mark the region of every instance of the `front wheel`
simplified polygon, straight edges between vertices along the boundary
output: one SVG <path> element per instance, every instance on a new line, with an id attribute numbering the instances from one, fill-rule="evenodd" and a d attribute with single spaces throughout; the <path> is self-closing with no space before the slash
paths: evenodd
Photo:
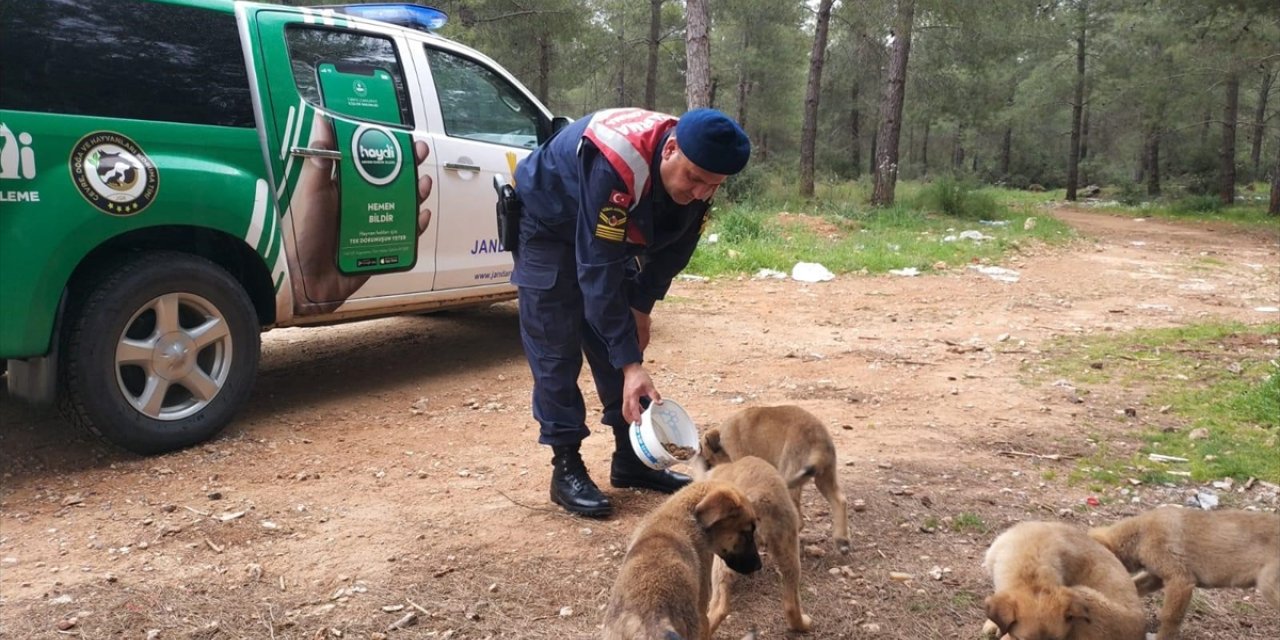
<path id="1" fill-rule="evenodd" d="M 107 440 L 135 453 L 150 454 L 182 448 L 207 440 L 222 430 L 246 400 L 258 367 L 261 330 L 252 304 L 241 285 L 223 268 L 204 258 L 176 252 L 151 252 L 127 258 L 93 286 L 71 322 L 64 355 L 64 383 L 62 407 L 69 418 Z"/>

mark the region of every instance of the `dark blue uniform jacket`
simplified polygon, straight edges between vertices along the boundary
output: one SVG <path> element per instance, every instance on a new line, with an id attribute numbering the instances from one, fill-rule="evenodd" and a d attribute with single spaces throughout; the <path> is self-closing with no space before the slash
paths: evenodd
<path id="1" fill-rule="evenodd" d="M 610 211 L 615 225 L 620 209 L 611 203 L 610 197 L 627 191 L 622 179 L 591 141 L 582 136 L 591 117 L 586 116 L 567 126 L 520 163 L 516 171 L 516 189 L 524 204 L 522 230 L 511 283 L 540 290 L 551 289 L 557 278 L 576 277 L 582 297 L 585 320 L 606 345 L 610 363 L 617 368 L 642 360 L 631 308 L 648 314 L 668 290 L 672 279 L 687 265 L 699 238 L 709 205 L 696 200 L 685 206 L 671 201 L 663 186 L 659 171 L 661 144 L 651 160 L 651 186 L 625 214 L 625 231 L 620 238 L 605 220 L 605 213 Z M 577 273 L 558 273 L 564 252 L 573 252 Z M 546 323 L 563 319 L 545 318 Z"/>

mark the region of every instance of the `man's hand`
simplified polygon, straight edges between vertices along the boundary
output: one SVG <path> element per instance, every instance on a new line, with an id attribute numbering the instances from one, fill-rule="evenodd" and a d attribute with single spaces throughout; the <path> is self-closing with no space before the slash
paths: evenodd
<path id="1" fill-rule="evenodd" d="M 637 337 L 641 354 L 645 351 L 650 340 L 651 319 L 651 315 L 632 308 L 633 315 L 637 329 Z"/>
<path id="2" fill-rule="evenodd" d="M 640 401 L 640 397 L 648 397 L 653 403 L 661 403 L 661 397 L 655 387 L 649 375 L 644 369 L 641 363 L 637 362 L 623 366 L 624 380 L 622 406 L 623 417 L 630 423 L 636 423 L 640 421 L 643 410 Z"/>
<path id="3" fill-rule="evenodd" d="M 341 201 L 333 167 L 333 160 L 313 157 L 304 161 L 290 206 L 293 230 L 297 240 L 294 255 L 288 256 L 291 270 L 296 277 L 291 278 L 295 300 L 318 303 L 319 311 L 323 313 L 336 309 L 368 280 L 369 275 L 345 275 L 338 270 L 336 262 Z M 419 172 L 416 187 L 418 201 L 417 232 L 419 236 L 428 228 L 433 214 L 426 204 L 433 187 L 432 178 L 424 172 Z M 323 113 L 318 113 L 314 119 L 308 146 L 312 148 L 333 150 L 337 148 L 333 125 Z M 425 162 L 429 154 L 429 146 L 421 140 L 413 142 L 415 168 Z"/>

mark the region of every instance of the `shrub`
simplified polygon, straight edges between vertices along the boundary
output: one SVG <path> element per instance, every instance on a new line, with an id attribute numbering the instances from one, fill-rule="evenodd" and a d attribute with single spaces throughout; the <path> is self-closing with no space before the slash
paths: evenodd
<path id="1" fill-rule="evenodd" d="M 716 217 L 716 229 L 722 241 L 730 243 L 736 243 L 745 241 L 758 240 L 764 237 L 766 232 L 765 226 L 761 218 L 742 207 L 733 207 L 726 209 L 717 209 L 723 214 Z"/>
<path id="2" fill-rule="evenodd" d="M 760 197 L 768 190 L 768 180 L 771 170 L 761 163 L 749 163 L 745 169 L 738 174 L 728 177 L 718 191 L 717 196 L 721 199 L 733 202 L 746 202 Z"/>
<path id="3" fill-rule="evenodd" d="M 1210 195 L 1197 195 L 1180 199 L 1174 202 L 1170 208 L 1174 213 L 1189 214 L 1216 213 L 1222 209 L 1223 204 L 1218 196 Z"/>
<path id="4" fill-rule="evenodd" d="M 1132 181 L 1124 181 L 1120 183 L 1116 196 L 1116 199 L 1122 204 L 1129 206 L 1134 206 L 1139 205 L 1147 200 L 1144 186 Z"/>
<path id="5" fill-rule="evenodd" d="M 943 177 L 924 187 L 917 197 L 917 206 L 935 212 L 958 218 L 971 219 L 992 218 L 1000 209 L 992 195 L 978 190 L 972 185 L 951 177 Z"/>

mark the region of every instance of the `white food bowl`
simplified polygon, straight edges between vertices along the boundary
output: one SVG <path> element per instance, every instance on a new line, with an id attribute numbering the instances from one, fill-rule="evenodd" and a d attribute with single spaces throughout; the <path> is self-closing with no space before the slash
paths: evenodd
<path id="1" fill-rule="evenodd" d="M 680 405 L 671 400 L 664 400 L 660 403 L 651 403 L 643 413 L 640 422 L 632 424 L 629 430 L 632 447 L 641 461 L 647 466 L 656 470 L 663 470 L 681 462 L 688 462 L 700 452 L 700 441 L 696 425 Z M 690 448 L 693 452 L 688 459 L 683 460 L 674 456 L 663 447 L 664 443 Z"/>

